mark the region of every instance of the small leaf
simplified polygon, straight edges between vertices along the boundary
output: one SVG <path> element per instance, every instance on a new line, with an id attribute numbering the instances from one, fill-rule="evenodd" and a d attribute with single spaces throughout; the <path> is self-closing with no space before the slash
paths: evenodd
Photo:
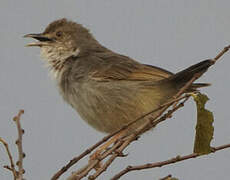
<path id="1" fill-rule="evenodd" d="M 205 110 L 205 106 L 206 102 L 210 99 L 206 95 L 198 93 L 200 94 L 197 94 L 193 95 L 193 97 L 196 103 L 197 111 L 197 118 L 196 131 L 194 147 L 193 153 L 204 154 L 209 154 L 211 151 L 212 150 L 210 145 L 212 138 L 213 140 L 213 135 L 214 129 L 213 124 L 212 126 L 214 120 L 213 113 L 206 109 Z"/>

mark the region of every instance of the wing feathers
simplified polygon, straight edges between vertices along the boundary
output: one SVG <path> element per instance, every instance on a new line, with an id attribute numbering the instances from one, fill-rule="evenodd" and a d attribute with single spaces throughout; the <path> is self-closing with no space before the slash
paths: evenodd
<path id="1" fill-rule="evenodd" d="M 91 73 L 91 78 L 98 81 L 119 80 L 141 81 L 156 81 L 164 79 L 169 77 L 173 74 L 172 73 L 163 69 L 153 66 L 152 66 L 141 64 L 125 56 L 118 55 L 116 56 L 106 57 L 106 60 L 108 63 L 103 64 L 100 68 Z"/>

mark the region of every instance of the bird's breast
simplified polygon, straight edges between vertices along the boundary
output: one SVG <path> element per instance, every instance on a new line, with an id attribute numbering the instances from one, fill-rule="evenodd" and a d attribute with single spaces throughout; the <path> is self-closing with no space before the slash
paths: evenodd
<path id="1" fill-rule="evenodd" d="M 155 88 L 143 87 L 134 82 L 121 81 L 115 82 L 97 82 L 86 80 L 85 81 L 72 83 L 70 84 L 67 80 L 66 84 L 62 84 L 61 93 L 66 102 L 70 104 L 79 114 L 84 120 L 94 128 L 98 130 L 103 132 L 110 133 L 115 131 L 131 121 L 152 110 L 158 106 L 161 100 L 160 92 Z M 143 120 L 137 125 L 143 124 Z"/>

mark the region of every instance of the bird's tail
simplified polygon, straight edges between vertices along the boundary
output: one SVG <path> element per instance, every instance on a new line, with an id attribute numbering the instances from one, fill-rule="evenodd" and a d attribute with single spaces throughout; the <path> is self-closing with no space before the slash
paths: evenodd
<path id="1" fill-rule="evenodd" d="M 200 73 L 202 74 L 206 72 L 211 65 L 213 65 L 213 61 L 209 59 L 210 60 L 205 60 L 189 67 L 188 68 L 177 73 L 171 76 L 168 80 L 172 82 L 173 84 L 177 86 L 177 88 L 181 88 L 182 87 L 189 81 L 193 78 L 195 74 Z M 201 83 L 193 83 L 189 89 L 188 91 L 194 91 L 198 88 L 209 86 L 211 84 Z"/>

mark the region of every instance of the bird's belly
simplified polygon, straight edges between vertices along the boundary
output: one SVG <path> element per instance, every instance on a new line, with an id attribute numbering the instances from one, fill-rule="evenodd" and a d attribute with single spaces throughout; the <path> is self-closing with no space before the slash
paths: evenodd
<path id="1" fill-rule="evenodd" d="M 73 93 L 70 95 L 68 95 L 68 99 L 66 99 L 85 121 L 94 128 L 102 132 L 109 133 L 113 132 L 119 129 L 128 123 L 136 119 L 146 113 L 158 107 L 162 100 L 162 96 L 160 96 L 158 90 L 151 88 L 146 88 L 138 89 L 134 86 L 121 86 L 122 84 L 119 86 L 109 86 L 111 85 L 103 86 L 99 86 L 92 88 L 87 87 L 78 89 L 78 92 Z M 135 129 L 146 121 L 146 119 L 142 119 L 132 126 L 130 129 Z"/>

